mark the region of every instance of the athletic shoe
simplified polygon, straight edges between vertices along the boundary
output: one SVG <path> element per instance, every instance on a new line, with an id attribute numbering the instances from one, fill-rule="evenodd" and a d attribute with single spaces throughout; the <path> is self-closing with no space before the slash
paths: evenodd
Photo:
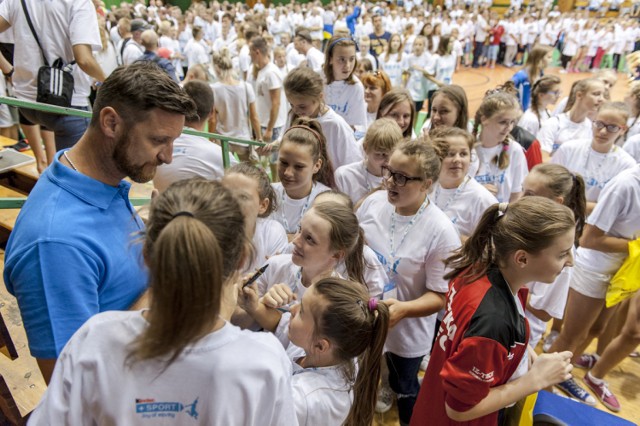
<path id="1" fill-rule="evenodd" d="M 380 414 L 386 413 L 391 409 L 395 395 L 393 391 L 389 387 L 382 386 L 378 390 L 375 411 Z"/>
<path id="2" fill-rule="evenodd" d="M 430 355 L 428 354 L 423 357 L 423 358 L 420 365 L 420 371 L 426 371 L 430 359 Z"/>
<path id="3" fill-rule="evenodd" d="M 574 364 L 577 367 L 584 369 L 590 370 L 595 365 L 599 358 L 600 357 L 596 354 L 582 354 Z"/>
<path id="4" fill-rule="evenodd" d="M 559 335 L 560 334 L 556 331 L 551 331 L 544 339 L 542 348 L 544 353 L 548 352 L 548 351 Z"/>
<path id="5" fill-rule="evenodd" d="M 594 393 L 602 403 L 606 407 L 610 410 L 614 412 L 620 412 L 621 407 L 619 402 L 613 393 L 609 390 L 608 385 L 603 379 L 600 384 L 597 384 L 592 376 L 588 372 L 583 379 L 583 381 Z"/>
<path id="6" fill-rule="evenodd" d="M 572 398 L 579 401 L 591 406 L 594 406 L 596 403 L 595 399 L 584 389 L 578 385 L 573 378 L 556 384 L 557 387 L 568 395 Z"/>

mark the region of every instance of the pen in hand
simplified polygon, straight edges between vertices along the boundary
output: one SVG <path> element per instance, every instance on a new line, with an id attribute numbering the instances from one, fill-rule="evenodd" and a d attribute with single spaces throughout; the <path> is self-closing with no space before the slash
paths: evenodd
<path id="1" fill-rule="evenodd" d="M 269 265 L 270 264 L 267 264 L 262 267 L 252 276 L 245 282 L 242 286 L 243 289 L 249 285 L 253 284 L 266 270 Z"/>

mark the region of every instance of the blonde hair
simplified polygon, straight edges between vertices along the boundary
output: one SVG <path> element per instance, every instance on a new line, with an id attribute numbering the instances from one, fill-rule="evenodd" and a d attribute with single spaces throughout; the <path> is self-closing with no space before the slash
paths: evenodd
<path id="1" fill-rule="evenodd" d="M 363 147 L 366 152 L 378 151 L 383 152 L 389 152 L 393 150 L 399 141 L 400 142 L 403 138 L 402 131 L 394 120 L 390 118 L 380 118 L 382 119 L 375 120 L 369 127 L 365 135 L 363 143 Z"/>

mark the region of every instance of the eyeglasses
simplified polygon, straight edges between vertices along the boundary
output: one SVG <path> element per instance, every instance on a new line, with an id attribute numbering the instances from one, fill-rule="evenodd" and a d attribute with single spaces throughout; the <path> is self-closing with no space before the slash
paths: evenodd
<path id="1" fill-rule="evenodd" d="M 601 129 L 606 127 L 607 132 L 610 133 L 615 133 L 621 130 L 622 128 L 621 126 L 613 124 L 607 124 L 602 121 L 593 121 L 593 125 L 596 129 L 601 130 Z"/>
<path id="2" fill-rule="evenodd" d="M 387 166 L 381 166 L 383 179 L 388 179 L 392 177 L 395 184 L 399 187 L 403 187 L 410 181 L 421 181 L 424 179 L 421 177 L 410 177 L 400 173 L 394 172 Z"/>

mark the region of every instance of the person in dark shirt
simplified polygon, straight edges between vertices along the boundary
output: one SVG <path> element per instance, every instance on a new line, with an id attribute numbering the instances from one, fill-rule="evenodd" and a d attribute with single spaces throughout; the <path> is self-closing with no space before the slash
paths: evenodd
<path id="1" fill-rule="evenodd" d="M 146 61 L 153 62 L 159 66 L 164 71 L 177 83 L 179 83 L 176 73 L 175 68 L 171 62 L 167 59 L 159 56 L 157 52 L 158 50 L 158 37 L 154 30 L 145 30 L 141 36 L 141 43 L 145 50 L 142 56 L 137 61 Z"/>
<path id="2" fill-rule="evenodd" d="M 371 42 L 370 49 L 370 53 L 377 58 L 377 57 L 381 55 L 386 51 L 391 35 L 389 32 L 384 30 L 382 19 L 382 15 L 377 14 L 372 17 L 372 22 L 374 30 L 369 36 Z"/>

